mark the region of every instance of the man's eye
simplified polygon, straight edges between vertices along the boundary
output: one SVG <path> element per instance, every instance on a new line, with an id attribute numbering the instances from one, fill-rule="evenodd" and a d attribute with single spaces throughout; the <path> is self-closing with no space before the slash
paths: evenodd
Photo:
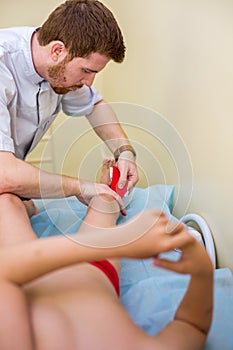
<path id="1" fill-rule="evenodd" d="M 87 74 L 91 73 L 90 72 L 89 70 L 83 68 L 82 71 Z"/>

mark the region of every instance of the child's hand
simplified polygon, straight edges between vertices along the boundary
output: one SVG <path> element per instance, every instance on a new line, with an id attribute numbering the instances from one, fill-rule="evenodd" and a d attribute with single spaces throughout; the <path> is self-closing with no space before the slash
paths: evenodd
<path id="1" fill-rule="evenodd" d="M 180 245 L 179 249 L 181 249 L 181 258 L 177 261 L 170 261 L 165 259 L 161 259 L 158 257 L 154 259 L 154 265 L 163 268 L 179 273 L 186 274 L 190 274 L 194 276 L 206 276 L 213 272 L 213 265 L 210 258 L 203 245 L 201 245 L 195 238 L 191 237 L 188 242 Z"/>

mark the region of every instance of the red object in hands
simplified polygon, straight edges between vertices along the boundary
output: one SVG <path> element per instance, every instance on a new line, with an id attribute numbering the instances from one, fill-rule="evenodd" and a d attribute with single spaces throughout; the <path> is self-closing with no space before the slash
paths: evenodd
<path id="1" fill-rule="evenodd" d="M 126 182 L 125 186 L 121 189 L 118 188 L 118 183 L 120 176 L 120 172 L 118 168 L 114 166 L 111 167 L 112 171 L 112 177 L 111 181 L 110 188 L 114 191 L 122 198 L 123 198 L 127 190 L 128 186 L 128 182 Z"/>

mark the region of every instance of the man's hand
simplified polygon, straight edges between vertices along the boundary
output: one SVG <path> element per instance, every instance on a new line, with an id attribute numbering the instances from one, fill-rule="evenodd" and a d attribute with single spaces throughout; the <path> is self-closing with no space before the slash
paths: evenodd
<path id="1" fill-rule="evenodd" d="M 138 181 L 138 175 L 134 157 L 132 153 L 129 151 L 123 151 L 118 159 L 117 166 L 120 172 L 120 178 L 118 184 L 118 186 L 121 190 L 125 185 L 127 180 L 128 182 L 128 190 L 131 191 Z"/>
<path id="2" fill-rule="evenodd" d="M 109 186 L 105 184 L 88 182 L 87 181 L 79 180 L 79 185 L 80 189 L 78 194 L 77 195 L 77 199 L 78 197 L 79 201 L 87 205 L 88 205 L 93 197 L 97 195 L 103 194 L 107 194 L 112 196 L 117 202 L 119 204 L 122 215 L 126 216 L 126 211 L 125 207 L 121 198 L 117 193 L 112 190 L 111 190 Z"/>

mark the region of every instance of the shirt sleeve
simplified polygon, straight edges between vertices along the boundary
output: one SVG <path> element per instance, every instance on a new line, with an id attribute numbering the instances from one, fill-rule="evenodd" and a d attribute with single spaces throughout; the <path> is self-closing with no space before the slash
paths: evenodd
<path id="1" fill-rule="evenodd" d="M 72 91 L 63 96 L 62 99 L 61 104 L 62 102 L 62 108 L 63 112 L 69 116 L 81 116 L 88 115 L 92 112 L 94 105 L 103 99 L 102 95 L 92 86 L 93 87 L 89 87 L 85 85 L 81 88 L 76 90 L 77 91 Z"/>
<path id="2" fill-rule="evenodd" d="M 15 86 L 14 82 L 10 73 L 2 62 L 0 62 L 0 73 L 1 77 L 0 82 L 0 150 L 3 151 L 15 152 L 13 140 L 11 136 L 11 119 L 10 114 L 8 108 L 10 109 L 11 101 L 14 97 L 15 93 Z"/>

